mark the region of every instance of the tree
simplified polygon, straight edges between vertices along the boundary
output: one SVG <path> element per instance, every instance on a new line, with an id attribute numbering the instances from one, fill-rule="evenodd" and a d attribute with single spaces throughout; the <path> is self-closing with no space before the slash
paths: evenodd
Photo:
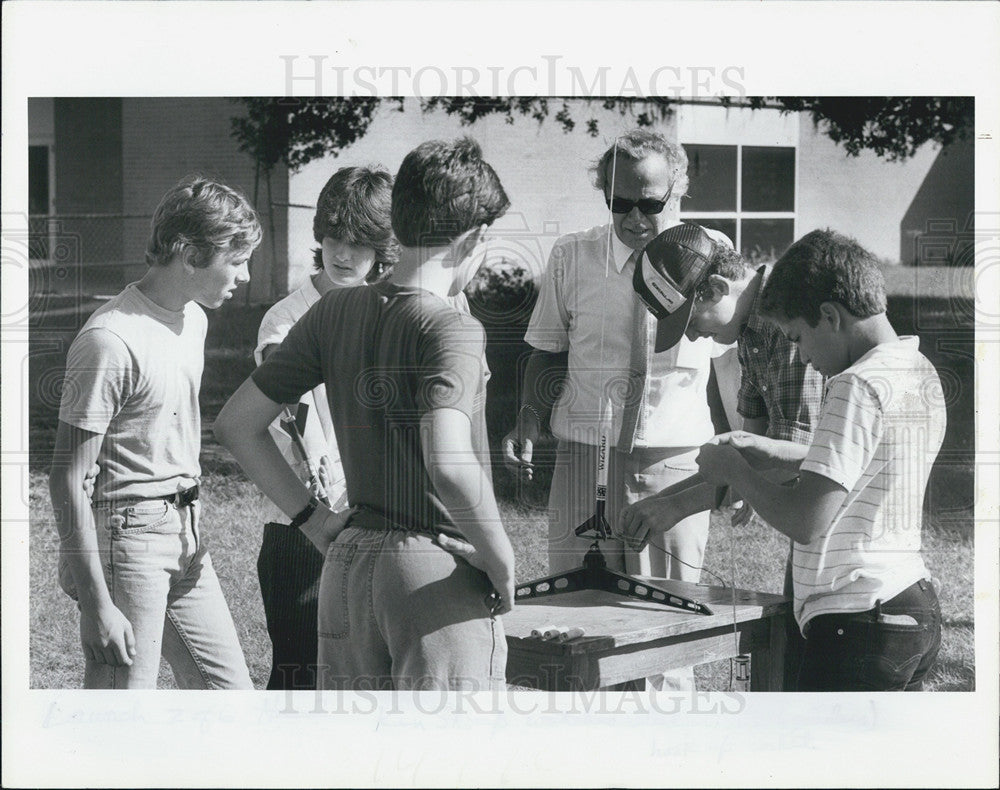
<path id="1" fill-rule="evenodd" d="M 808 112 L 816 125 L 835 142 L 843 145 L 848 155 L 856 156 L 866 149 L 891 161 L 904 160 L 913 155 L 920 146 L 931 141 L 944 145 L 969 134 L 973 128 L 974 104 L 972 98 L 883 97 L 754 97 L 740 102 L 725 98 L 718 99 L 722 106 L 747 106 L 752 109 L 773 108 L 786 112 Z M 422 104 L 424 111 L 439 109 L 458 117 L 463 124 L 470 124 L 489 114 L 503 114 L 511 124 L 517 115 L 530 116 L 539 122 L 548 119 L 555 105 L 559 108 L 553 116 L 566 132 L 573 131 L 577 124 L 569 99 L 529 98 L 463 98 L 441 97 L 424 100 Z M 685 103 L 684 99 L 655 98 L 612 98 L 585 101 L 587 106 L 598 105 L 605 109 L 633 115 L 637 126 L 649 126 L 673 112 L 675 105 Z M 599 132 L 599 121 L 592 116 L 584 120 L 587 134 L 595 137 Z"/>
<path id="2" fill-rule="evenodd" d="M 975 107 L 971 97 L 755 97 L 744 100 L 718 99 L 722 106 L 747 106 L 752 109 L 775 108 L 785 112 L 808 112 L 817 126 L 852 157 L 867 149 L 890 161 L 905 160 L 927 141 L 945 145 L 972 133 Z M 314 159 L 338 152 L 365 134 L 382 102 L 394 103 L 400 112 L 404 109 L 402 98 L 290 98 L 247 98 L 238 100 L 246 107 L 246 115 L 232 119 L 233 131 L 241 149 L 249 153 L 266 174 L 280 161 L 293 172 Z M 487 116 L 498 115 L 513 124 L 520 116 L 542 123 L 551 118 L 568 134 L 582 122 L 586 135 L 599 135 L 599 119 L 587 114 L 587 108 L 598 107 L 632 116 L 637 126 L 648 126 L 669 116 L 685 100 L 665 97 L 635 98 L 575 99 L 568 97 L 438 97 L 420 100 L 422 112 L 443 111 L 458 118 L 462 125 L 471 125 Z"/>
<path id="3" fill-rule="evenodd" d="M 329 154 L 334 155 L 364 135 L 383 100 L 377 97 L 347 98 L 287 98 L 244 98 L 235 100 L 245 106 L 246 114 L 232 119 L 232 134 L 238 142 L 240 150 L 249 153 L 265 173 L 281 162 L 294 172 L 311 161 Z M 402 110 L 402 99 L 396 99 L 398 106 Z"/>

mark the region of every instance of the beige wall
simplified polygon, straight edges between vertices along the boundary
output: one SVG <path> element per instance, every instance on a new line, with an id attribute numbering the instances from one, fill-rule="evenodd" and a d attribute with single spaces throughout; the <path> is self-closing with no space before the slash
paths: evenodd
<path id="1" fill-rule="evenodd" d="M 908 161 L 891 163 L 867 151 L 853 158 L 815 127 L 807 114 L 800 115 L 797 237 L 817 228 L 829 227 L 852 236 L 877 255 L 899 263 L 900 245 L 900 224 L 940 150 L 934 145 L 925 145 Z"/>
<path id="2" fill-rule="evenodd" d="M 503 238 L 490 253 L 520 259 L 529 270 L 540 273 L 557 236 L 605 222 L 608 210 L 590 181 L 589 166 L 605 149 L 615 134 L 634 125 L 634 119 L 577 101 L 574 116 L 580 126 L 568 135 L 551 118 L 541 125 L 526 117 L 518 117 L 511 126 L 498 117 L 487 118 L 469 127 L 461 127 L 457 119 L 442 112 L 423 115 L 415 99 L 406 101 L 404 113 L 383 106 L 365 137 L 338 155 L 308 165 L 290 179 L 291 202 L 314 205 L 323 184 L 341 166 L 381 163 L 394 175 L 406 153 L 425 140 L 470 135 L 481 143 L 487 160 L 494 166 L 512 202 L 510 213 L 499 221 L 494 231 Z M 307 275 L 311 261 L 313 211 L 303 209 L 292 210 L 289 226 L 289 256 L 293 288 Z M 582 128 L 588 117 L 599 119 L 600 137 L 590 138 Z M 673 117 L 657 127 L 673 139 L 676 135 Z"/>

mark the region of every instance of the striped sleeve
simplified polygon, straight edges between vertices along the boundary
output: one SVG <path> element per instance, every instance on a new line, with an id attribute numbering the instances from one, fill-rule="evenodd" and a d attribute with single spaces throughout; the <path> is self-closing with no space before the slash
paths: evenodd
<path id="1" fill-rule="evenodd" d="M 847 373 L 829 381 L 819 421 L 810 447 L 800 469 L 822 475 L 851 491 L 872 460 L 883 434 L 883 415 L 881 405 L 872 387 L 860 377 Z"/>

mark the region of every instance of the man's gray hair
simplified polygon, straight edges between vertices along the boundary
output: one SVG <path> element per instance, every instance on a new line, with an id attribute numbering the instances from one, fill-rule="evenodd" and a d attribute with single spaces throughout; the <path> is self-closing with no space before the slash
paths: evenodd
<path id="1" fill-rule="evenodd" d="M 686 194 L 688 186 L 687 168 L 688 164 L 687 156 L 682 146 L 669 140 L 662 133 L 642 128 L 635 128 L 617 137 L 617 154 L 619 163 L 624 159 L 639 161 L 653 154 L 663 155 L 671 172 L 671 198 L 678 198 Z M 614 141 L 591 168 L 594 178 L 595 187 L 603 192 L 611 178 L 611 164 L 616 148 Z"/>

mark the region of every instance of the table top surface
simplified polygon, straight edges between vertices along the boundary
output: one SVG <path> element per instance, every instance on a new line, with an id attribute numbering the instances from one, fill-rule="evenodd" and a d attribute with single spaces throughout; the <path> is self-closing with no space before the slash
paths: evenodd
<path id="1" fill-rule="evenodd" d="M 597 590 L 583 590 L 518 601 L 515 608 L 503 617 L 505 631 L 509 641 L 518 648 L 558 654 L 586 652 L 646 643 L 667 637 L 684 635 L 734 625 L 733 589 L 676 581 L 648 580 L 688 598 L 700 600 L 713 610 L 711 615 L 690 612 L 664 605 Z M 740 623 L 786 613 L 791 601 L 780 595 L 736 589 L 735 622 Z M 583 628 L 584 636 L 562 643 L 531 638 L 531 630 L 546 627 Z"/>

